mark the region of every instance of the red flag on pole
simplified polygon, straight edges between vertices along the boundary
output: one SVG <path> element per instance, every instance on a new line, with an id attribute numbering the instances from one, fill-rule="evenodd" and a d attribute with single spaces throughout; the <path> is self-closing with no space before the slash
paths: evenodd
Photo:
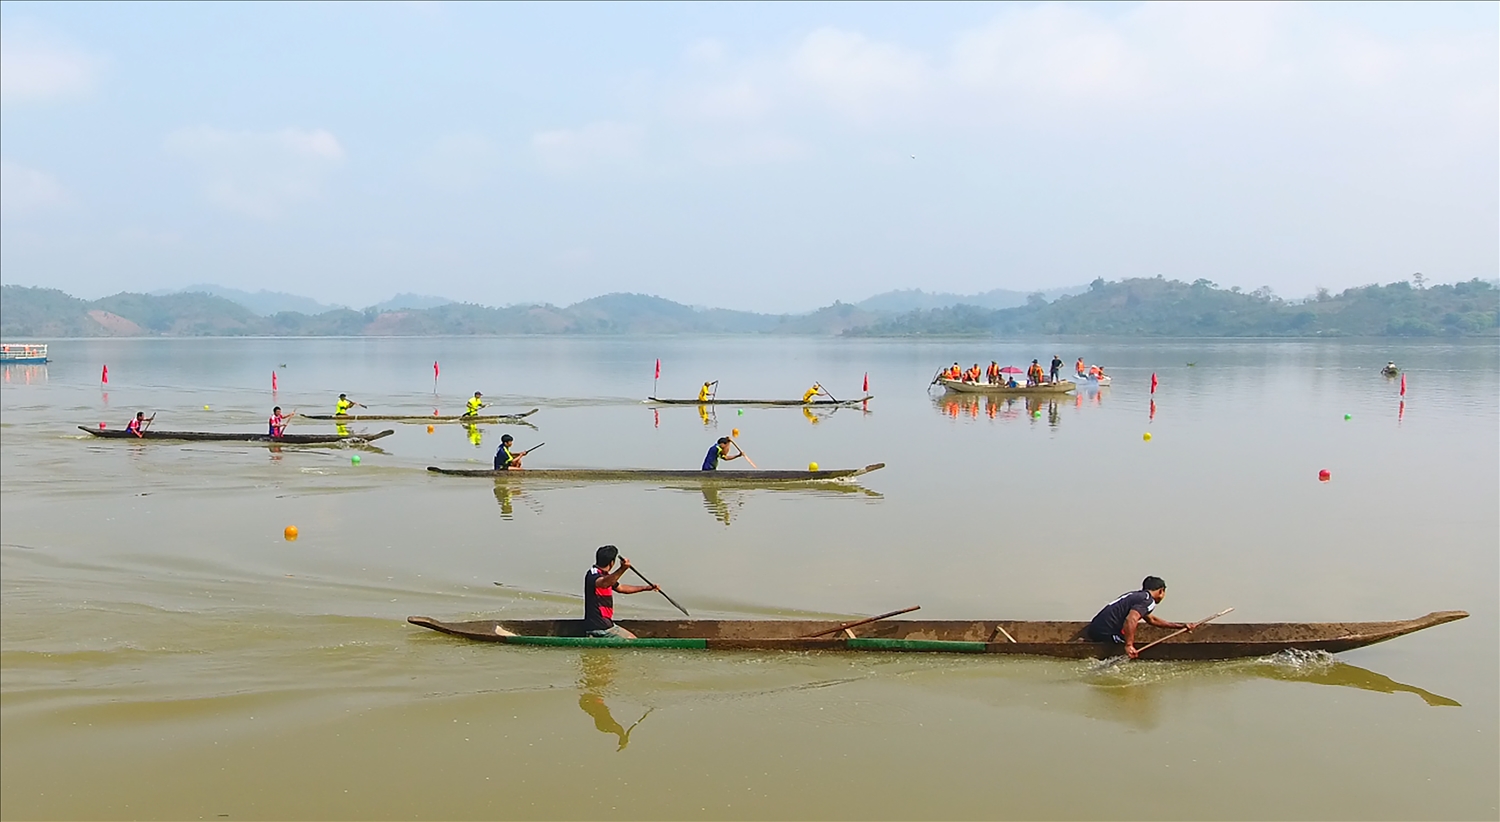
<path id="1" fill-rule="evenodd" d="M 278 391 L 277 378 L 277 373 L 273 369 L 271 380 L 271 384 L 273 392 Z"/>
<path id="2" fill-rule="evenodd" d="M 1406 377 L 1404 372 L 1401 377 L 1400 390 L 1400 396 L 1404 397 L 1406 393 Z"/>
<path id="3" fill-rule="evenodd" d="M 434 373 L 434 377 L 435 381 L 438 379 L 440 372 L 439 364 L 438 361 L 434 361 L 433 367 Z"/>
<path id="4" fill-rule="evenodd" d="M 862 390 L 868 394 L 869 388 L 868 371 L 864 375 L 863 386 Z"/>
<path id="5" fill-rule="evenodd" d="M 108 368 L 106 363 L 103 367 L 101 378 L 101 383 L 106 384 L 108 383 Z M 1403 391 L 1404 389 L 1404 377 L 1403 379 Z"/>
<path id="6" fill-rule="evenodd" d="M 661 371 L 661 360 L 657 357 L 655 364 L 655 374 L 654 379 L 660 380 L 659 379 Z"/>
<path id="7" fill-rule="evenodd" d="M 1151 379 L 1150 393 L 1154 394 L 1156 390 L 1158 385 L 1158 381 L 1157 374 L 1153 372 Z"/>

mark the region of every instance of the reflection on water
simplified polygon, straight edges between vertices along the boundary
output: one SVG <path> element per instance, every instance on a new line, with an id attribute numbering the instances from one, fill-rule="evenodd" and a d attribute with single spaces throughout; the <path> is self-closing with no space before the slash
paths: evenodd
<path id="1" fill-rule="evenodd" d="M 735 510 L 742 507 L 744 503 L 743 494 L 732 494 L 730 501 L 725 501 L 722 489 L 716 486 L 706 484 L 702 488 L 704 506 L 715 519 L 721 522 L 727 527 L 731 523 L 731 500 Z"/>
<path id="2" fill-rule="evenodd" d="M 525 491 L 510 483 L 503 480 L 497 480 L 494 485 L 494 495 L 497 502 L 500 506 L 503 519 L 509 520 L 513 518 L 515 501 L 520 499 L 532 513 L 540 514 L 542 510 L 542 504 L 536 497 L 527 495 Z"/>
<path id="3" fill-rule="evenodd" d="M 3 372 L 3 382 L 27 385 L 45 383 L 48 377 L 47 365 L 5 365 L 0 371 Z"/>
<path id="4" fill-rule="evenodd" d="M 1155 728 L 1161 720 L 1164 705 L 1171 703 L 1177 689 L 1214 682 L 1260 679 L 1343 687 L 1382 693 L 1411 693 L 1421 698 L 1427 705 L 1437 707 L 1462 707 L 1458 701 L 1339 660 L 1329 653 L 1289 650 L 1268 657 L 1212 663 L 1170 662 L 1122 665 L 1089 663 L 1087 678 L 1090 686 L 1085 703 L 1079 707 L 1082 714 L 1091 718 L 1104 719 L 1143 729 Z"/>
<path id="5" fill-rule="evenodd" d="M 1060 425 L 1062 400 L 1055 396 L 1014 396 L 1004 397 L 974 394 L 945 393 L 936 397 L 933 402 L 935 408 L 939 413 L 952 419 L 968 418 L 976 420 L 983 416 L 991 420 L 1011 420 L 1023 418 L 1039 423 L 1044 416 L 1049 427 L 1055 429 Z M 1081 407 L 1085 400 L 1083 395 L 1075 395 L 1074 401 L 1075 407 Z M 1094 392 L 1089 401 L 1097 405 L 1099 401 L 1099 392 Z"/>
<path id="6" fill-rule="evenodd" d="M 609 650 L 591 650 L 585 649 L 579 655 L 580 677 L 578 682 L 580 691 L 579 707 L 592 718 L 596 729 L 602 733 L 614 735 L 618 743 L 617 752 L 622 751 L 628 746 L 631 734 L 654 709 L 649 708 L 627 729 L 613 717 L 610 709 L 604 700 L 604 695 L 612 686 L 616 673 L 616 653 Z"/>
<path id="7" fill-rule="evenodd" d="M 465 423 L 463 426 L 466 432 L 468 440 L 473 447 L 478 448 L 482 447 L 482 440 L 483 436 L 482 431 L 477 424 Z"/>
<path id="8" fill-rule="evenodd" d="M 698 491 L 702 494 L 704 508 L 716 520 L 728 527 L 752 497 L 769 494 L 798 494 L 814 496 L 823 495 L 834 497 L 861 496 L 868 500 L 882 500 L 883 494 L 853 483 L 829 483 L 808 483 L 801 485 L 782 485 L 759 488 L 728 488 L 711 483 L 703 483 L 690 488 L 679 486 L 665 486 L 673 490 Z"/>

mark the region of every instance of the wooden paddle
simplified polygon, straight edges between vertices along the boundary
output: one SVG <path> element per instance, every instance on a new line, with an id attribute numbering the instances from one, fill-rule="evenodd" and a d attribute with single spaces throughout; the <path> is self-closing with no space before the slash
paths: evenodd
<path id="1" fill-rule="evenodd" d="M 1176 631 L 1137 649 L 1137 657 L 1146 650 L 1160 643 L 1177 636 L 1189 630 L 1185 627 Z M 1234 610 L 1231 606 L 1216 614 L 1199 621 L 1195 627 L 1216 619 Z"/>
<path id="2" fill-rule="evenodd" d="M 730 441 L 739 452 L 740 456 L 744 457 L 749 465 L 754 469 L 758 469 L 758 467 L 748 455 L 743 450 L 735 440 L 731 439 Z"/>
<path id="3" fill-rule="evenodd" d="M 812 634 L 797 638 L 801 639 L 810 639 L 819 637 L 882 620 L 898 615 L 918 610 L 922 606 L 913 606 L 882 614 L 877 616 L 842 624 L 832 628 Z"/>
<path id="4" fill-rule="evenodd" d="M 153 412 L 153 413 L 145 422 L 141 428 L 141 433 L 143 434 L 147 431 L 154 420 L 157 412 Z"/>
<path id="5" fill-rule="evenodd" d="M 652 586 L 675 607 L 685 615 L 691 617 L 690 613 L 658 586 L 653 583 L 632 564 L 629 569 L 634 572 L 638 577 L 648 585 Z"/>

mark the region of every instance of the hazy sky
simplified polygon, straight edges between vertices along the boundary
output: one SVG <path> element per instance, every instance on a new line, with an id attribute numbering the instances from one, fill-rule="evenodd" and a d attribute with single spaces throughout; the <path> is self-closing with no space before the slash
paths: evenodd
<path id="1" fill-rule="evenodd" d="M 1497 5 L 1066 4 L 481 5 L 434 3 L 251 4 L 0 4 L 0 208 L 0 273 L 6 283 L 53 286 L 87 297 L 211 282 L 364 306 L 405 290 L 491 304 L 572 301 L 610 291 L 641 291 L 695 304 L 784 312 L 908 287 L 966 292 L 1050 287 L 1135 276 L 1197 277 L 1294 296 L 1424 273 L 1432 281 L 1495 277 L 1500 269 L 1500 17 Z"/>

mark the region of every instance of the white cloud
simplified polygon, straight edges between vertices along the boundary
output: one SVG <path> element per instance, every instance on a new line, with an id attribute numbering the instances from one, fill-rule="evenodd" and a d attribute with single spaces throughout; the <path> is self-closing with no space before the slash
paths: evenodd
<path id="1" fill-rule="evenodd" d="M 28 28 L 8 26 L 0 35 L 0 98 L 7 102 L 39 101 L 83 93 L 92 88 L 99 68 L 99 60 L 76 48 L 52 41 Z"/>
<path id="2" fill-rule="evenodd" d="M 204 194 L 209 201 L 225 209 L 261 219 L 271 219 L 281 215 L 292 204 L 321 197 L 325 179 L 342 161 L 345 152 L 336 137 L 326 130 L 289 128 L 267 132 L 230 131 L 201 126 L 173 132 L 165 142 L 168 151 L 189 161 L 197 168 Z"/>
<path id="3" fill-rule="evenodd" d="M 777 134 L 747 134 L 716 140 L 706 140 L 698 144 L 694 151 L 694 157 L 704 165 L 723 166 L 776 163 L 800 159 L 810 154 L 809 148 L 802 142 Z"/>
<path id="4" fill-rule="evenodd" d="M 635 125 L 602 120 L 576 129 L 563 129 L 539 132 L 532 136 L 532 147 L 542 165 L 547 169 L 558 172 L 575 172 L 589 167 L 627 163 L 640 157 L 645 130 Z"/>
<path id="5" fill-rule="evenodd" d="M 0 159 L 0 213 L 10 217 L 31 214 L 68 205 L 70 199 L 65 189 L 47 173 L 6 160 Z"/>
<path id="6" fill-rule="evenodd" d="M 416 164 L 417 171 L 429 184 L 439 189 L 451 191 L 472 190 L 482 185 L 500 165 L 501 155 L 497 146 L 481 134 L 464 132 L 444 136 L 419 158 Z"/>
<path id="7" fill-rule="evenodd" d="M 858 33 L 824 27 L 809 34 L 791 55 L 788 61 L 791 74 L 799 83 L 842 111 L 861 117 L 868 116 L 921 92 L 930 84 L 932 74 L 927 57 L 918 52 L 893 44 L 872 40 Z"/>

